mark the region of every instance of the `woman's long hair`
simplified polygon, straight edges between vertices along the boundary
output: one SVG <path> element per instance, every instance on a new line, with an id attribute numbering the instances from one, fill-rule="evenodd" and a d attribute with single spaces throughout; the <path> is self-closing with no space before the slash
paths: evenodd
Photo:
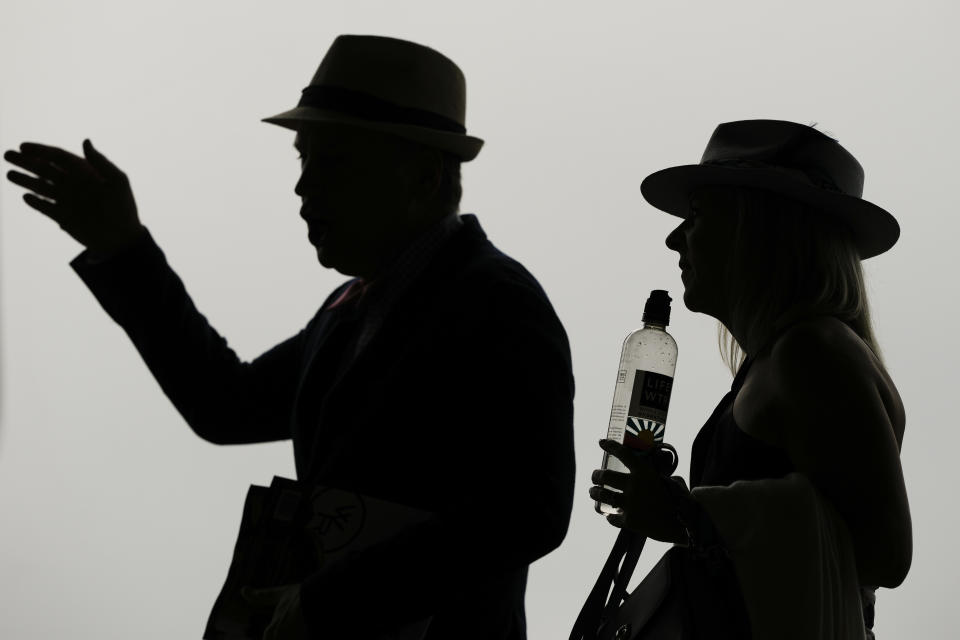
<path id="1" fill-rule="evenodd" d="M 766 345 L 791 323 L 801 318 L 825 315 L 833 316 L 844 322 L 881 358 L 872 328 L 867 293 L 858 252 L 849 229 L 838 220 L 806 205 L 771 192 L 751 189 L 737 189 L 736 237 L 727 274 L 727 291 L 732 292 L 730 320 L 757 344 Z M 722 357 L 734 376 L 747 355 L 725 325 L 718 323 L 718 340 Z"/>

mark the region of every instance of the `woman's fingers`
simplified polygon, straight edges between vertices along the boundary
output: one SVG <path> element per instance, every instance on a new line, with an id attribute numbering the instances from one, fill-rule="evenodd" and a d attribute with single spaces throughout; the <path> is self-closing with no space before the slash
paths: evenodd
<path id="1" fill-rule="evenodd" d="M 594 486 L 589 490 L 589 494 L 593 499 L 616 508 L 623 508 L 623 495 L 622 493 L 596 486 Z"/>
<path id="2" fill-rule="evenodd" d="M 599 442 L 600 448 L 610 455 L 613 456 L 630 469 L 632 469 L 632 460 L 625 460 L 623 445 L 611 439 L 601 439 Z"/>
<path id="3" fill-rule="evenodd" d="M 650 462 L 640 453 L 627 447 L 621 443 L 608 439 L 604 439 L 600 441 L 600 446 L 603 450 L 617 459 L 633 473 L 644 466 L 649 466 Z"/>
<path id="4" fill-rule="evenodd" d="M 623 473 L 608 469 L 603 470 L 598 469 L 593 471 L 591 477 L 591 481 L 596 485 L 603 485 L 613 487 L 621 491 L 625 489 L 629 480 L 629 474 Z"/>
<path id="5" fill-rule="evenodd" d="M 600 447 L 610 455 L 616 458 L 633 473 L 654 474 L 663 475 L 669 468 L 671 472 L 674 467 L 673 460 L 670 450 L 657 448 L 646 450 L 636 450 L 613 440 L 605 439 L 600 441 Z"/>
<path id="6" fill-rule="evenodd" d="M 626 516 L 621 514 L 610 514 L 605 517 L 609 523 L 618 528 L 623 528 L 626 523 Z"/>
<path id="7" fill-rule="evenodd" d="M 8 171 L 7 176 L 8 180 L 18 185 L 36 193 L 45 198 L 56 200 L 57 188 L 50 180 L 43 180 L 21 173 L 14 171 Z"/>

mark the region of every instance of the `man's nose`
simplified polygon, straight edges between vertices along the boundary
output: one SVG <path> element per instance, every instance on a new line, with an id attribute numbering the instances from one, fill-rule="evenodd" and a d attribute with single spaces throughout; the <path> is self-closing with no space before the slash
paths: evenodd
<path id="1" fill-rule="evenodd" d="M 685 236 L 683 231 L 684 225 L 686 221 L 683 221 L 669 233 L 665 240 L 665 243 L 668 248 L 675 251 L 679 251 L 685 246 Z"/>

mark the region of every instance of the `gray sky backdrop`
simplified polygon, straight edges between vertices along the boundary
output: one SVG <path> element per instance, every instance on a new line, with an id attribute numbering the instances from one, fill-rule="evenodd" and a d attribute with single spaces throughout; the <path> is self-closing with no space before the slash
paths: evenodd
<path id="1" fill-rule="evenodd" d="M 866 167 L 866 197 L 896 214 L 904 232 L 894 250 L 865 264 L 880 344 L 909 413 L 902 459 L 913 513 L 915 551 L 912 571 L 900 589 L 878 593 L 878 637 L 952 638 L 959 552 L 954 477 L 960 440 L 954 422 L 958 344 L 956 154 L 959 147 L 957 3 L 934 0 L 657 2 L 248 1 L 4 0 L 0 16 L 0 147 L 38 140 L 78 152 L 87 136 L 131 178 L 141 215 L 201 310 L 244 360 L 251 359 L 301 328 L 342 276 L 318 266 L 292 189 L 300 173 L 290 132 L 258 121 L 293 105 L 334 37 L 342 33 L 389 35 L 428 44 L 454 59 L 468 76 L 468 130 L 488 142 L 476 161 L 465 165 L 462 211 L 476 213 L 495 244 L 525 263 L 545 286 L 571 338 L 576 379 L 577 500 L 564 546 L 532 566 L 526 597 L 531 639 L 565 638 L 617 532 L 596 514 L 587 493 L 591 469 L 598 467 L 622 338 L 638 324 L 649 290 L 666 287 L 676 299 L 671 329 L 681 351 L 666 438 L 680 451 L 685 476 L 693 437 L 731 382 L 717 351 L 715 321 L 683 308 L 677 258 L 662 242 L 677 220 L 656 211 L 640 198 L 640 180 L 655 169 L 697 161 L 718 122 L 763 117 L 815 123 L 838 138 Z M 162 393 L 129 341 L 67 265 L 81 246 L 20 200 L 22 189 L 0 182 L 2 410 L 0 442 L 0 638 L 198 638 L 229 563 L 246 487 L 294 472 L 290 443 L 219 447 L 195 437 Z M 667 546 L 651 543 L 637 571 L 642 576 Z M 503 500 L 538 500 L 520 486 Z"/>

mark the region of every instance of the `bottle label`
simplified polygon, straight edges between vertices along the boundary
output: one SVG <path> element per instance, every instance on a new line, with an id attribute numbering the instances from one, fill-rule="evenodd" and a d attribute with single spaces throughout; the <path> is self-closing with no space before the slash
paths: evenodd
<path id="1" fill-rule="evenodd" d="M 630 402 L 628 409 L 623 443 L 631 448 L 646 449 L 655 443 L 663 441 L 667 413 L 673 381 L 671 377 L 648 371 L 636 370 Z"/>

